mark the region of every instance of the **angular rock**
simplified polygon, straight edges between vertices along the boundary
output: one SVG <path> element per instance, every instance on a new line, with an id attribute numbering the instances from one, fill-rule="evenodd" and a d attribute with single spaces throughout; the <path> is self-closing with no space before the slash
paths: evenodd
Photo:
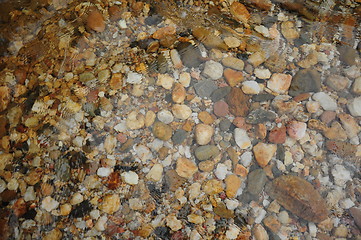
<path id="1" fill-rule="evenodd" d="M 267 177 L 265 171 L 262 169 L 256 169 L 248 174 L 247 179 L 247 191 L 252 194 L 255 195 L 257 195 L 261 193 L 266 183 L 267 179 Z"/>
<path id="2" fill-rule="evenodd" d="M 246 149 L 251 146 L 251 141 L 248 135 L 246 130 L 240 128 L 236 128 L 234 131 L 234 138 L 237 145 L 242 149 Z"/>
<path id="3" fill-rule="evenodd" d="M 194 173 L 198 172 L 198 168 L 194 162 L 186 158 L 182 157 L 181 157 L 177 159 L 177 163 L 176 170 L 177 174 L 181 177 L 188 178 L 188 179 L 192 177 Z"/>
<path id="4" fill-rule="evenodd" d="M 214 81 L 210 80 L 204 80 L 200 81 L 195 84 L 194 83 L 194 88 L 198 96 L 202 98 L 205 97 L 210 97 L 213 92 L 214 91 L 218 88 Z"/>
<path id="5" fill-rule="evenodd" d="M 162 178 L 163 170 L 163 166 L 160 164 L 154 164 L 152 168 L 150 170 L 146 176 L 146 178 L 152 181 L 157 182 L 161 180 Z"/>
<path id="6" fill-rule="evenodd" d="M 272 158 L 275 153 L 277 149 L 277 145 L 273 144 L 268 144 L 260 142 L 260 143 L 253 147 L 253 152 L 256 160 L 259 165 L 259 166 L 263 167 L 267 166 L 267 165 Z"/>
<path id="7" fill-rule="evenodd" d="M 350 143 L 341 141 L 327 141 L 326 143 L 326 147 L 327 149 L 341 157 L 354 157 L 357 151 L 357 145 L 354 145 Z"/>
<path id="8" fill-rule="evenodd" d="M 337 91 L 340 91 L 346 88 L 349 84 L 349 79 L 343 76 L 339 75 L 332 75 L 327 78 L 326 83 L 328 86 Z"/>
<path id="9" fill-rule="evenodd" d="M 345 44 L 343 44 L 338 47 L 338 50 L 340 54 L 340 60 L 347 65 L 351 66 L 356 64 L 356 58 L 358 54 L 356 49 L 354 49 L 351 47 Z"/>
<path id="10" fill-rule="evenodd" d="M 246 118 L 246 122 L 251 124 L 255 124 L 264 123 L 268 121 L 272 121 L 276 119 L 277 118 L 277 114 L 274 112 L 269 110 L 265 110 L 261 108 L 257 108 L 259 109 L 254 110 L 248 114 L 248 115 Z"/>
<path id="11" fill-rule="evenodd" d="M 277 201 L 281 205 L 285 208 L 290 211 L 294 214 L 308 221 L 318 223 L 328 218 L 328 212 L 325 200 L 321 196 L 314 188 L 310 183 L 302 178 L 295 176 L 290 175 L 286 175 L 277 178 L 268 184 L 266 186 L 265 190 L 269 196 Z"/>
<path id="12" fill-rule="evenodd" d="M 313 92 L 319 92 L 321 87 L 321 77 L 319 73 L 314 69 L 310 68 L 308 69 L 302 69 L 297 72 L 293 78 L 289 91 L 289 95 L 294 96 L 296 96 L 302 93 Z"/>
<path id="13" fill-rule="evenodd" d="M 282 126 L 281 128 L 276 127 L 269 132 L 268 138 L 269 142 L 277 144 L 283 144 L 285 142 L 286 138 L 286 127 Z"/>
<path id="14" fill-rule="evenodd" d="M 343 113 L 344 114 L 339 114 L 338 116 L 344 129 L 345 129 L 347 136 L 351 139 L 357 136 L 361 129 L 361 128 L 356 121 L 351 115 Z"/>
<path id="15" fill-rule="evenodd" d="M 255 81 L 244 81 L 242 84 L 242 91 L 246 94 L 250 94 L 254 95 L 255 94 L 259 94 L 261 92 L 261 88 L 259 84 Z"/>
<path id="16" fill-rule="evenodd" d="M 230 112 L 232 114 L 235 116 L 240 116 L 245 117 L 248 113 L 250 104 L 249 101 L 249 97 L 245 95 L 241 89 L 239 88 L 233 87 L 227 97 L 226 100 L 229 106 Z"/>
<path id="17" fill-rule="evenodd" d="M 295 121 L 291 121 L 287 126 L 287 132 L 290 137 L 295 139 L 298 140 L 305 136 L 306 131 L 307 127 L 307 124 L 303 122 Z"/>
<path id="18" fill-rule="evenodd" d="M 333 111 L 337 110 L 337 102 L 331 97 L 327 94 L 323 92 L 317 92 L 319 93 L 315 93 L 312 97 L 315 101 L 318 101 L 323 109 L 329 111 Z"/>
<path id="19" fill-rule="evenodd" d="M 201 161 L 208 160 L 208 159 L 216 157 L 220 152 L 217 146 L 213 145 L 204 145 L 206 146 L 201 146 L 196 148 L 195 151 L 195 155 L 197 159 Z"/>
<path id="20" fill-rule="evenodd" d="M 227 86 L 226 87 L 222 87 L 217 89 L 212 92 L 211 96 L 210 96 L 212 101 L 215 102 L 216 102 L 227 96 L 230 92 L 231 91 L 231 87 Z"/>
<path id="21" fill-rule="evenodd" d="M 291 84 L 292 78 L 292 76 L 288 74 L 276 73 L 275 74 L 274 73 L 269 81 L 267 81 L 267 87 L 273 91 L 277 93 L 286 93 L 288 90 Z"/>

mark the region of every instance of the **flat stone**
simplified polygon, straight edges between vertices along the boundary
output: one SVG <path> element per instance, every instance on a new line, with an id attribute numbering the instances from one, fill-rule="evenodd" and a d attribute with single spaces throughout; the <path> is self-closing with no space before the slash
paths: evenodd
<path id="1" fill-rule="evenodd" d="M 262 102 L 266 101 L 273 100 L 275 96 L 271 94 L 267 93 L 261 94 L 263 93 L 255 95 L 252 96 L 252 100 L 256 102 Z"/>
<path id="2" fill-rule="evenodd" d="M 238 38 L 234 37 L 225 37 L 224 40 L 225 44 L 230 48 L 236 48 L 240 46 L 241 44 L 241 42 Z"/>
<path id="3" fill-rule="evenodd" d="M 100 210 L 108 214 L 112 214 L 119 210 L 120 206 L 120 198 L 118 194 L 109 194 L 102 198 L 103 200 L 101 204 L 98 207 Z"/>
<path id="4" fill-rule="evenodd" d="M 354 145 L 350 143 L 341 141 L 327 141 L 326 144 L 326 148 L 333 153 L 334 153 L 341 157 L 354 157 L 357 151 L 357 145 Z"/>
<path id="5" fill-rule="evenodd" d="M 344 89 L 348 86 L 350 82 L 348 78 L 340 75 L 330 75 L 326 80 L 326 85 L 327 85 L 333 89 L 337 91 L 340 91 Z"/>
<path id="6" fill-rule="evenodd" d="M 240 116 L 244 117 L 248 114 L 250 102 L 249 104 L 249 97 L 245 95 L 241 89 L 236 87 L 233 87 L 228 95 L 226 99 L 227 104 L 228 102 L 230 113 L 233 114 L 235 116 Z"/>
<path id="7" fill-rule="evenodd" d="M 179 119 L 184 120 L 188 119 L 191 116 L 192 112 L 191 108 L 188 106 L 184 104 L 174 104 L 172 107 L 172 111 L 174 116 Z"/>
<path id="8" fill-rule="evenodd" d="M 222 64 L 226 67 L 232 68 L 236 70 L 241 71 L 244 69 L 244 62 L 240 59 L 234 57 L 230 57 L 231 56 L 227 57 L 224 57 L 226 58 L 222 59 Z"/>
<path id="9" fill-rule="evenodd" d="M 222 99 L 227 96 L 230 92 L 231 91 L 231 87 L 227 86 L 226 87 L 222 87 L 217 89 L 212 92 L 211 96 L 210 96 L 212 101 L 215 102 L 216 102 Z"/>
<path id="10" fill-rule="evenodd" d="M 343 44 L 338 47 L 338 50 L 340 54 L 340 58 L 341 62 L 342 62 L 347 65 L 351 66 L 356 64 L 356 58 L 358 54 L 356 49 L 354 49 L 347 45 Z"/>
<path id="11" fill-rule="evenodd" d="M 277 114 L 274 112 L 269 110 L 265 110 L 261 108 L 257 108 L 259 109 L 254 110 L 248 114 L 248 115 L 246 118 L 246 122 L 251 124 L 255 124 L 264 123 L 268 121 L 273 121 L 277 118 Z"/>
<path id="12" fill-rule="evenodd" d="M 233 16 L 239 21 L 244 22 L 242 23 L 247 23 L 249 19 L 251 16 L 249 12 L 246 7 L 242 4 L 238 2 L 233 2 L 230 7 L 230 11 Z"/>
<path id="13" fill-rule="evenodd" d="M 325 123 L 326 124 L 328 124 L 334 120 L 336 116 L 336 112 L 332 111 L 324 111 L 320 117 L 321 121 Z"/>
<path id="14" fill-rule="evenodd" d="M 271 183 L 267 184 L 265 189 L 268 195 L 275 200 L 286 209 L 290 211 L 294 214 L 308 221 L 319 223 L 328 218 L 328 212 L 325 200 L 321 196 L 314 188 L 309 182 L 299 177 L 290 175 L 286 175 L 274 179 Z"/>
<path id="15" fill-rule="evenodd" d="M 315 101 L 318 101 L 323 109 L 329 111 L 333 111 L 337 110 L 337 102 L 331 97 L 327 94 L 323 92 L 317 92 L 319 93 L 315 93 L 312 97 Z"/>
<path id="16" fill-rule="evenodd" d="M 259 165 L 259 166 L 263 167 L 267 166 L 267 165 L 272 158 L 275 153 L 277 149 L 277 145 L 273 144 L 268 144 L 260 142 L 261 143 L 259 143 L 253 147 L 253 152 L 256 160 Z"/>
<path id="17" fill-rule="evenodd" d="M 183 143 L 184 141 L 188 136 L 188 135 L 187 131 L 186 131 L 182 129 L 177 129 L 179 130 L 176 130 L 172 137 L 172 140 L 173 144 L 178 145 Z"/>
<path id="18" fill-rule="evenodd" d="M 226 119 L 223 119 L 220 121 L 219 126 L 221 131 L 225 131 L 229 130 L 229 129 L 231 125 L 232 124 L 230 120 L 225 118 Z"/>
<path id="19" fill-rule="evenodd" d="M 170 124 L 169 123 L 173 122 L 174 118 L 173 115 L 170 111 L 166 110 L 162 109 L 164 110 L 162 110 L 157 113 L 157 116 L 158 120 L 166 124 Z"/>
<path id="20" fill-rule="evenodd" d="M 196 164 L 192 161 L 186 158 L 182 157 L 181 157 L 177 159 L 177 162 L 176 171 L 179 176 L 190 179 L 198 170 L 198 168 Z"/>
<path id="21" fill-rule="evenodd" d="M 281 24 L 281 31 L 284 37 L 289 41 L 291 41 L 298 38 L 300 34 L 299 33 L 295 24 L 293 21 L 286 21 Z"/>
<path id="22" fill-rule="evenodd" d="M 286 127 L 283 126 L 279 128 L 277 127 L 276 127 L 269 132 L 268 139 L 270 143 L 281 144 L 285 143 L 286 137 Z"/>
<path id="23" fill-rule="evenodd" d="M 159 139 L 164 141 L 168 141 L 172 136 L 172 128 L 166 124 L 165 124 L 161 122 L 155 122 L 153 125 L 153 133 L 155 137 Z"/>
<path id="24" fill-rule="evenodd" d="M 256 68 L 254 71 L 255 76 L 260 79 L 269 79 L 271 76 L 271 72 L 267 69 L 260 68 Z"/>
<path id="25" fill-rule="evenodd" d="M 267 177 L 265 171 L 262 169 L 256 169 L 248 174 L 247 179 L 247 191 L 252 194 L 255 195 L 257 195 L 261 193 L 266 183 L 267 179 Z"/>
<path id="26" fill-rule="evenodd" d="M 351 139 L 358 136 L 358 132 L 359 133 L 361 129 L 357 122 L 356 121 L 351 115 L 343 113 L 344 114 L 339 114 L 338 117 L 340 120 L 343 128 L 346 132 L 347 136 Z"/>
<path id="27" fill-rule="evenodd" d="M 178 80 L 180 84 L 181 83 L 185 88 L 189 87 L 191 80 L 191 78 L 190 73 L 186 72 L 182 72 L 180 75 Z"/>
<path id="28" fill-rule="evenodd" d="M 211 114 L 210 115 L 207 111 L 203 111 L 198 114 L 198 119 L 202 121 L 204 124 L 208 124 L 209 125 L 213 123 L 214 121 L 214 120 Z"/>
<path id="29" fill-rule="evenodd" d="M 282 94 L 287 92 L 291 84 L 292 79 L 292 75 L 288 74 L 276 73 L 274 73 L 269 81 L 267 81 L 267 87 L 273 91 L 277 93 L 278 93 Z"/>
<path id="30" fill-rule="evenodd" d="M 195 84 L 194 83 L 194 88 L 196 92 L 197 95 L 202 98 L 206 97 L 209 98 L 213 92 L 214 91 L 218 88 L 214 81 L 210 80 L 203 80 L 201 81 L 200 81 Z"/>
<path id="31" fill-rule="evenodd" d="M 146 178 L 150 180 L 155 182 L 159 182 L 162 178 L 163 172 L 163 166 L 160 164 L 154 164 L 152 168 L 150 170 L 146 176 Z"/>
<path id="32" fill-rule="evenodd" d="M 321 77 L 319 73 L 314 69 L 310 68 L 308 69 L 302 69 L 297 72 L 294 76 L 289 90 L 289 95 L 294 96 L 296 96 L 302 93 L 313 92 L 319 92 L 321 87 Z"/>
<path id="33" fill-rule="evenodd" d="M 352 178 L 351 174 L 343 165 L 337 164 L 332 168 L 331 173 L 333 177 L 335 184 L 342 187 L 343 186 L 347 183 L 345 182 L 352 180 Z"/>
<path id="34" fill-rule="evenodd" d="M 207 181 L 202 185 L 202 189 L 206 194 L 211 195 L 217 194 L 223 191 L 223 185 L 222 181 L 216 179 L 212 179 Z"/>
<path id="35" fill-rule="evenodd" d="M 165 181 L 169 187 L 169 190 L 174 191 L 175 191 L 186 182 L 186 178 L 181 177 L 177 174 L 176 170 L 172 169 L 167 171 L 165 177 Z"/>
<path id="36" fill-rule="evenodd" d="M 214 103 L 213 107 L 213 111 L 216 116 L 220 117 L 224 117 L 228 115 L 229 113 L 229 107 L 227 103 L 222 100 L 219 101 Z"/>
<path id="37" fill-rule="evenodd" d="M 208 159 L 216 157 L 220 152 L 217 146 L 213 145 L 204 145 L 206 146 L 201 146 L 196 148 L 195 151 L 195 155 L 197 159 L 201 161 L 208 160 Z"/>
<path id="38" fill-rule="evenodd" d="M 229 86 L 233 87 L 237 85 L 241 82 L 242 82 L 244 78 L 242 72 L 234 70 L 230 68 L 226 68 L 223 73 L 226 80 L 229 85 Z"/>
<path id="39" fill-rule="evenodd" d="M 89 13 L 86 21 L 87 23 L 87 27 L 97 32 L 103 32 L 105 29 L 105 22 L 103 17 L 100 11 L 97 9 L 93 7 L 92 7 Z"/>
<path id="40" fill-rule="evenodd" d="M 353 218 L 357 226 L 361 229 L 361 209 L 354 207 L 349 209 L 351 210 L 350 211 L 351 215 Z"/>
<path id="41" fill-rule="evenodd" d="M 137 111 L 133 111 L 129 113 L 126 120 L 126 125 L 129 129 L 134 130 L 138 129 L 143 128 L 145 123 L 145 119 L 143 114 L 137 112 Z"/>
<path id="42" fill-rule="evenodd" d="M 287 126 L 287 132 L 290 137 L 295 139 L 298 140 L 305 136 L 307 127 L 307 124 L 303 122 L 295 121 L 291 121 Z"/>
<path id="43" fill-rule="evenodd" d="M 234 211 L 227 209 L 226 203 L 225 205 L 223 202 L 219 202 L 213 209 L 214 213 L 219 216 L 219 217 L 228 219 L 230 218 L 234 218 Z"/>
<path id="44" fill-rule="evenodd" d="M 172 89 L 175 79 L 173 77 L 168 74 L 158 74 L 158 78 L 157 83 L 158 86 L 162 86 L 163 88 L 168 90 Z"/>
<path id="45" fill-rule="evenodd" d="M 287 65 L 287 55 L 283 53 L 284 54 L 279 54 L 277 51 L 276 53 L 272 55 L 265 61 L 264 65 L 273 72 L 277 73 L 281 73 L 282 72 L 286 69 Z"/>
<path id="46" fill-rule="evenodd" d="M 358 98 L 350 99 L 347 105 L 348 109 L 349 110 L 351 115 L 355 117 L 357 117 L 361 116 L 361 97 L 356 97 Z"/>
<path id="47" fill-rule="evenodd" d="M 195 67 L 193 68 L 199 67 L 199 66 L 202 62 L 201 57 L 202 59 L 201 53 L 198 47 L 191 44 L 192 43 L 186 42 L 180 42 L 176 47 L 179 54 L 184 65 L 190 68 Z"/>
<path id="48" fill-rule="evenodd" d="M 263 221 L 264 225 L 273 233 L 277 233 L 280 229 L 281 228 L 281 224 L 275 216 L 271 215 L 267 216 Z"/>
<path id="49" fill-rule="evenodd" d="M 136 173 L 132 171 L 127 171 L 129 172 L 123 172 L 121 175 L 122 178 L 124 182 L 125 182 L 130 185 L 136 185 L 138 184 L 139 178 L 137 174 L 138 173 Z"/>
<path id="50" fill-rule="evenodd" d="M 174 103 L 183 103 L 183 102 L 185 99 L 186 95 L 186 91 L 183 85 L 179 83 L 175 83 L 174 87 L 172 91 L 172 99 Z"/>
<path id="51" fill-rule="evenodd" d="M 244 129 L 239 128 L 235 128 L 234 133 L 234 138 L 237 145 L 242 149 L 246 149 L 251 146 L 251 141 L 248 135 L 246 130 Z"/>
<path id="52" fill-rule="evenodd" d="M 213 80 L 216 80 L 222 77 L 223 75 L 223 66 L 219 63 L 212 60 L 206 62 L 204 67 L 203 74 L 204 75 L 207 77 L 208 77 Z"/>
<path id="53" fill-rule="evenodd" d="M 50 212 L 55 209 L 59 206 L 59 202 L 52 198 L 53 197 L 48 196 L 43 199 L 41 204 L 41 208 L 46 210 L 46 211 Z"/>
<path id="54" fill-rule="evenodd" d="M 252 233 L 256 240 L 269 240 L 269 237 L 267 232 L 261 224 L 255 224 L 255 225 L 252 230 Z"/>
<path id="55" fill-rule="evenodd" d="M 261 88 L 257 82 L 255 81 L 244 81 L 242 84 L 242 91 L 246 94 L 252 94 L 250 95 L 259 94 L 261 92 Z"/>
<path id="56" fill-rule="evenodd" d="M 141 84 L 143 77 L 143 75 L 135 72 L 131 72 L 131 70 L 127 75 L 126 82 L 132 84 Z"/>
<path id="57" fill-rule="evenodd" d="M 249 56 L 248 61 L 253 67 L 257 67 L 263 63 L 264 61 L 265 63 L 266 58 L 266 54 L 264 52 L 258 51 L 253 53 Z"/>

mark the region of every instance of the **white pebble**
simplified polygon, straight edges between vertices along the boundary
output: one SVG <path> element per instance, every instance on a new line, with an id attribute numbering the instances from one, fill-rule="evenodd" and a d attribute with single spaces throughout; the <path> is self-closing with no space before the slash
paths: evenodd
<path id="1" fill-rule="evenodd" d="M 24 195 L 24 200 L 27 201 L 31 201 L 35 200 L 36 196 L 35 193 L 34 188 L 33 186 L 29 186 L 26 190 L 25 194 Z"/>
<path id="2" fill-rule="evenodd" d="M 255 76 L 260 79 L 269 79 L 271 76 L 271 72 L 267 69 L 256 68 L 254 71 Z"/>
<path id="3" fill-rule="evenodd" d="M 168 124 L 172 122 L 173 122 L 174 118 L 172 113 L 170 111 L 166 110 L 162 110 L 157 113 L 157 117 L 159 120 L 160 121 L 166 124 Z"/>
<path id="4" fill-rule="evenodd" d="M 219 164 L 218 164 L 216 169 L 215 170 L 215 175 L 218 179 L 223 180 L 226 178 L 227 170 L 227 166 L 225 164 L 221 163 Z"/>
<path id="5" fill-rule="evenodd" d="M 228 199 L 228 197 L 225 201 L 227 209 L 232 210 L 236 209 L 239 205 L 239 201 L 235 199 Z"/>
<path id="6" fill-rule="evenodd" d="M 97 174 L 98 176 L 103 177 L 107 177 L 111 174 L 112 170 L 109 168 L 104 167 L 100 167 L 99 169 L 98 167 Z"/>
<path id="7" fill-rule="evenodd" d="M 248 167 L 252 161 L 253 157 L 253 156 L 252 152 L 248 151 L 246 152 L 245 152 L 241 155 L 240 160 L 242 165 L 246 167 Z"/>
<path id="8" fill-rule="evenodd" d="M 337 104 L 335 100 L 327 94 L 323 92 L 317 92 L 319 93 L 315 93 L 312 97 L 314 100 L 319 102 L 321 106 L 324 110 L 333 111 L 337 110 Z"/>
<path id="9" fill-rule="evenodd" d="M 219 63 L 212 60 L 205 62 L 205 66 L 203 71 L 203 75 L 204 75 L 212 79 L 212 80 L 216 80 L 222 77 L 223 75 L 223 66 Z"/>
<path id="10" fill-rule="evenodd" d="M 240 231 L 239 227 L 234 226 L 236 225 L 231 225 L 233 226 L 230 226 L 228 230 L 226 232 L 226 238 L 229 239 L 236 239 Z"/>
<path id="11" fill-rule="evenodd" d="M 317 227 L 313 222 L 309 222 L 308 224 L 309 232 L 311 237 L 316 237 L 317 231 Z"/>
<path id="12" fill-rule="evenodd" d="M 244 81 L 242 84 L 242 91 L 246 94 L 256 94 L 260 93 L 261 89 L 259 85 L 256 81 Z"/>
<path id="13" fill-rule="evenodd" d="M 129 72 L 127 76 L 126 82 L 132 84 L 140 84 L 143 77 L 143 75 L 138 73 L 133 72 Z"/>
<path id="14" fill-rule="evenodd" d="M 332 175 L 333 175 L 335 184 L 339 186 L 343 186 L 345 185 L 347 181 L 352 180 L 350 172 L 343 166 L 338 164 L 336 165 L 335 165 L 331 171 Z"/>
<path id="15" fill-rule="evenodd" d="M 137 185 L 139 180 L 139 178 L 137 174 L 138 173 L 132 172 L 134 171 L 130 171 L 128 172 L 123 172 L 121 175 L 122 178 L 127 184 L 132 185 Z"/>
<path id="16" fill-rule="evenodd" d="M 42 202 L 41 207 L 42 208 L 49 212 L 55 209 L 59 206 L 59 202 L 56 201 L 56 200 L 49 196 L 48 196 L 44 198 Z"/>
<path id="17" fill-rule="evenodd" d="M 246 149 L 251 146 L 251 142 L 249 138 L 246 130 L 240 128 L 236 128 L 234 131 L 234 136 L 236 144 L 242 149 Z"/>

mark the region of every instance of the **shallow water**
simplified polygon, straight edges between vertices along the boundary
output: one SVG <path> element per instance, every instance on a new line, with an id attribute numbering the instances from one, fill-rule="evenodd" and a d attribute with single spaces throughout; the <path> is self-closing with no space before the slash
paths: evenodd
<path id="1" fill-rule="evenodd" d="M 214 1 L 90 1 L 53 0 L 49 1 L 0 1 L 0 239 L 321 239 L 361 239 L 360 130 L 361 118 L 360 1 L 299 1 L 263 0 L 241 1 L 224 0 Z"/>

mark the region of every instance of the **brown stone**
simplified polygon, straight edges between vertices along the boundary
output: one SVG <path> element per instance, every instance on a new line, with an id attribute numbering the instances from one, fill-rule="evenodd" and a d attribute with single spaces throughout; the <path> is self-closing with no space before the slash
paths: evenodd
<path id="1" fill-rule="evenodd" d="M 110 7 L 108 11 L 109 12 L 110 20 L 113 21 L 117 21 L 121 19 L 122 18 L 121 14 L 122 16 L 123 11 L 119 6 L 115 5 L 114 5 Z"/>
<path id="2" fill-rule="evenodd" d="M 347 142 L 337 141 L 327 141 L 326 143 L 326 147 L 327 149 L 341 157 L 354 157 L 357 151 L 357 146 Z"/>
<path id="3" fill-rule="evenodd" d="M 213 111 L 216 116 L 220 117 L 224 117 L 228 115 L 229 113 L 229 107 L 227 103 L 222 100 L 219 101 L 215 103 L 214 102 L 214 107 Z"/>
<path id="4" fill-rule="evenodd" d="M 325 123 L 326 124 L 328 124 L 334 120 L 336 116 L 336 112 L 332 111 L 324 111 L 320 117 L 321 121 Z"/>
<path id="5" fill-rule="evenodd" d="M 166 36 L 174 35 L 176 32 L 176 31 L 175 27 L 171 26 L 167 26 L 159 29 L 155 32 L 154 31 L 153 38 L 156 39 L 161 39 L 165 37 Z"/>
<path id="6" fill-rule="evenodd" d="M 277 218 L 271 215 L 269 216 L 267 216 L 263 221 L 264 225 L 269 229 L 272 231 L 270 232 L 276 233 L 278 232 L 281 226 L 281 224 L 277 219 Z"/>
<path id="7" fill-rule="evenodd" d="M 272 2 L 269 0 L 249 0 L 250 4 L 254 5 L 258 8 L 262 10 L 263 10 L 267 11 L 270 10 L 272 6 Z"/>
<path id="8" fill-rule="evenodd" d="M 6 126 L 7 124 L 7 120 L 5 116 L 0 116 L 0 138 L 1 138 L 7 134 L 7 130 Z"/>
<path id="9" fill-rule="evenodd" d="M 285 142 L 286 138 L 286 127 L 282 126 L 281 128 L 277 128 L 277 127 L 271 130 L 268 137 L 269 142 L 279 144 L 283 144 Z"/>
<path id="10" fill-rule="evenodd" d="M 350 211 L 351 215 L 353 218 L 357 226 L 361 229 L 361 209 L 353 207 L 354 208 L 350 208 Z"/>
<path id="11" fill-rule="evenodd" d="M 236 196 L 237 192 L 240 187 L 242 182 L 240 178 L 238 176 L 234 175 L 228 175 L 225 180 L 226 186 L 226 194 L 228 198 L 234 198 Z"/>
<path id="12" fill-rule="evenodd" d="M 0 89 L 0 112 L 1 112 L 6 109 L 9 103 L 11 98 L 10 93 L 10 88 L 9 88 L 5 86 L 1 86 Z"/>
<path id="13" fill-rule="evenodd" d="M 186 95 L 186 91 L 182 84 L 178 83 L 175 83 L 174 87 L 172 91 L 172 98 L 173 102 L 178 103 L 183 103 L 183 102 L 185 99 Z"/>
<path id="14" fill-rule="evenodd" d="M 205 111 L 203 111 L 199 113 L 198 116 L 199 120 L 200 120 L 205 124 L 209 124 L 209 125 L 213 123 L 214 121 L 213 117 L 212 116 L 212 115 Z"/>
<path id="15" fill-rule="evenodd" d="M 101 13 L 98 9 L 95 8 L 91 8 L 87 18 L 87 27 L 97 32 L 103 32 L 105 29 L 105 22 L 103 17 Z"/>
<path id="16" fill-rule="evenodd" d="M 170 190 L 173 191 L 177 190 L 182 184 L 186 182 L 186 179 L 182 177 L 181 177 L 177 174 L 176 170 L 172 169 L 170 170 L 168 170 L 165 175 L 165 180 L 167 184 L 168 185 Z"/>
<path id="17" fill-rule="evenodd" d="M 122 89 L 123 85 L 123 75 L 120 73 L 116 73 L 114 74 L 113 74 L 111 78 L 109 83 L 111 88 L 111 89 L 116 90 Z"/>
<path id="18" fill-rule="evenodd" d="M 265 125 L 261 123 L 259 124 L 257 124 L 255 128 L 255 131 L 257 138 L 261 139 L 265 139 L 265 138 L 267 134 L 267 129 Z"/>
<path id="19" fill-rule="evenodd" d="M 249 19 L 251 16 L 246 7 L 242 4 L 238 2 L 233 2 L 230 7 L 230 11 L 233 16 L 238 20 L 244 22 L 242 23 L 247 23 Z"/>
<path id="20" fill-rule="evenodd" d="M 229 85 L 229 86 L 233 87 L 240 83 L 244 78 L 242 72 L 234 70 L 230 68 L 226 68 L 223 73 L 226 80 Z"/>
<path id="21" fill-rule="evenodd" d="M 310 183 L 302 178 L 295 176 L 290 175 L 286 175 L 277 178 L 268 184 L 266 186 L 265 190 L 269 196 L 277 201 L 281 205 L 288 210 L 294 214 L 308 221 L 319 223 L 327 218 L 328 212 L 325 200 L 321 196 L 314 188 Z"/>
<path id="22" fill-rule="evenodd" d="M 259 166 L 264 167 L 269 163 L 275 153 L 277 149 L 277 146 L 274 144 L 268 144 L 260 142 L 258 144 L 253 147 L 253 152 L 256 160 L 259 165 Z"/>
<path id="23" fill-rule="evenodd" d="M 223 202 L 219 202 L 217 206 L 215 206 L 213 210 L 214 210 L 214 213 L 223 218 L 234 218 L 234 212 L 231 210 L 227 209 L 226 205 Z"/>
<path id="24" fill-rule="evenodd" d="M 228 96 L 226 98 L 226 102 L 228 103 L 230 112 L 232 114 L 235 116 L 240 116 L 244 117 L 248 115 L 250 103 L 249 102 L 249 97 L 243 93 L 243 92 L 240 88 L 234 87 L 233 87 L 230 92 Z"/>
<path id="25" fill-rule="evenodd" d="M 179 176 L 190 179 L 193 175 L 195 173 L 198 171 L 198 168 L 196 164 L 192 161 L 186 158 L 182 157 L 179 157 L 177 161 L 176 171 Z"/>

